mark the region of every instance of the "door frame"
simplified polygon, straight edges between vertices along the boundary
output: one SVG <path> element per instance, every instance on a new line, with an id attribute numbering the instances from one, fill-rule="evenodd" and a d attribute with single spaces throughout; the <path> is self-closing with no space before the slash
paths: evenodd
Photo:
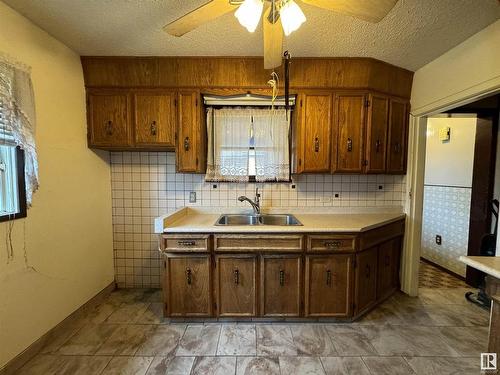
<path id="1" fill-rule="evenodd" d="M 407 215 L 401 269 L 401 290 L 411 296 L 418 296 L 418 284 L 419 266 L 421 251 L 422 218 L 423 212 L 424 175 L 425 167 L 426 136 L 427 117 L 441 113 L 473 102 L 495 94 L 500 93 L 500 85 L 486 90 L 480 90 L 468 95 L 464 92 L 458 95 L 451 96 L 410 112 L 409 128 L 407 174 L 406 179 L 406 197 L 404 203 L 404 209 Z"/>

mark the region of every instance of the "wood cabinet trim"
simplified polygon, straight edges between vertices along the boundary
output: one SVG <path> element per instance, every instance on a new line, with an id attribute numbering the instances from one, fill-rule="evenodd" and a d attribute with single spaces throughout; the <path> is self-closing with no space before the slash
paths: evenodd
<path id="1" fill-rule="evenodd" d="M 210 250 L 209 241 L 210 235 L 196 235 L 198 234 L 191 235 L 187 234 L 185 235 L 162 235 L 161 249 L 166 252 L 209 252 Z"/>
<path id="2" fill-rule="evenodd" d="M 302 252 L 303 246 L 304 236 L 300 235 L 253 235 L 231 234 L 216 234 L 214 237 L 214 250 L 217 252 L 296 252 Z M 278 245 L 277 241 L 281 241 Z"/>
<path id="3" fill-rule="evenodd" d="M 307 238 L 306 252 L 352 252 L 356 251 L 357 245 L 357 236 L 353 235 L 308 235 Z"/>
<path id="4" fill-rule="evenodd" d="M 359 240 L 359 250 L 362 251 L 377 245 L 390 239 L 404 235 L 405 225 L 405 218 L 392 223 L 361 233 Z"/>

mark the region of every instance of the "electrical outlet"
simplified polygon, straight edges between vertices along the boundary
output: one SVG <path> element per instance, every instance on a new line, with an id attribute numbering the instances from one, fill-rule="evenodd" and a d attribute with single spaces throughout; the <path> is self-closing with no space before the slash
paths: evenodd
<path id="1" fill-rule="evenodd" d="M 196 197 L 196 192 L 190 192 L 189 197 L 189 202 L 192 203 L 196 203 L 197 198 Z"/>
<path id="2" fill-rule="evenodd" d="M 442 239 L 441 235 L 436 235 L 435 237 L 435 241 L 437 245 L 441 245 L 442 243 Z"/>
<path id="3" fill-rule="evenodd" d="M 341 197 L 340 193 L 334 193 L 334 199 L 339 199 Z"/>
<path id="4" fill-rule="evenodd" d="M 383 190 L 384 189 L 384 185 L 378 185 L 378 190 Z"/>

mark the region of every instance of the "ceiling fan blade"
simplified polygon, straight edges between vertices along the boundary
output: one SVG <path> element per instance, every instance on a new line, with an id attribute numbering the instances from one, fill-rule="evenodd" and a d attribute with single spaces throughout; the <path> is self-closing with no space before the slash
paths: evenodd
<path id="1" fill-rule="evenodd" d="M 263 21 L 264 52 L 264 69 L 272 69 L 278 67 L 282 64 L 283 31 L 280 20 L 278 20 L 273 24 L 268 20 L 268 16 L 272 8 L 270 8 L 264 12 L 262 21 Z"/>
<path id="2" fill-rule="evenodd" d="M 203 24 L 211 21 L 235 9 L 239 6 L 232 4 L 227 0 L 212 0 L 192 11 L 172 22 L 164 26 L 163 30 L 171 35 L 179 37 Z"/>
<path id="3" fill-rule="evenodd" d="M 300 0 L 303 2 L 318 7 L 342 13 L 371 22 L 376 23 L 382 20 L 394 6 L 398 0 Z"/>

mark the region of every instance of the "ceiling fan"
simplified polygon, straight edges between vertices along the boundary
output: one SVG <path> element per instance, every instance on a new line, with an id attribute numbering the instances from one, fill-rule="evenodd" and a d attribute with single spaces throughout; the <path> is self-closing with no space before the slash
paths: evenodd
<path id="1" fill-rule="evenodd" d="M 306 17 L 295 0 L 212 0 L 165 26 L 164 31 L 171 35 L 179 37 L 192 30 L 229 12 L 236 10 L 235 15 L 240 23 L 250 32 L 254 32 L 262 16 L 264 41 L 264 69 L 274 69 L 282 64 L 282 55 L 283 33 L 287 36 L 300 27 L 302 23 L 306 21 Z M 394 6 L 397 0 L 299 0 L 303 3 L 349 15 L 370 22 L 379 22 Z"/>

